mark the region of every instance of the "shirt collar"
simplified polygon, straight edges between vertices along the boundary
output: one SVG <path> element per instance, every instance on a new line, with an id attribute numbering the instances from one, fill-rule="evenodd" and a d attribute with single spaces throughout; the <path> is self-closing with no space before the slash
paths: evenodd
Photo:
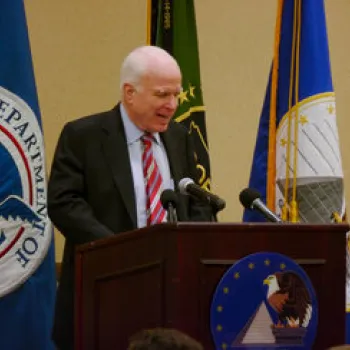
<path id="1" fill-rule="evenodd" d="M 124 126 L 127 143 L 129 145 L 137 141 L 143 136 L 144 132 L 144 131 L 140 130 L 130 119 L 122 103 L 120 105 L 120 110 L 122 119 Z M 152 135 L 155 139 L 158 144 L 160 144 L 160 136 L 158 132 L 156 133 L 152 133 Z"/>

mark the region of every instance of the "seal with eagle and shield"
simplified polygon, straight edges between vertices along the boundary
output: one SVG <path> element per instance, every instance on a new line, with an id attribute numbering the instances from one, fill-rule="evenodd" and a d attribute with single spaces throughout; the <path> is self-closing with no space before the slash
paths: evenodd
<path id="1" fill-rule="evenodd" d="M 315 338 L 318 316 L 318 307 L 314 289 L 306 273 L 298 264 L 288 257 L 277 253 L 262 252 L 247 256 L 236 263 L 226 272 L 217 286 L 212 302 L 211 311 L 211 329 L 216 349 L 306 349 L 311 349 Z"/>

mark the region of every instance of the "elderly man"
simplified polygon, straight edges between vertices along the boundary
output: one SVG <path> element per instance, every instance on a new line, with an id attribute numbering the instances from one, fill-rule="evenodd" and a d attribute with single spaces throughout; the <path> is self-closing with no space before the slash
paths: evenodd
<path id="1" fill-rule="evenodd" d="M 62 272 L 57 299 L 54 331 L 53 336 L 59 349 L 73 349 L 74 337 L 73 317 L 74 309 L 74 250 L 77 245 L 104 238 L 126 231 L 166 221 L 165 211 L 159 201 L 160 193 L 165 189 L 176 189 L 179 180 L 186 177 L 196 179 L 196 167 L 193 147 L 186 129 L 171 120 L 177 108 L 178 96 L 181 90 L 181 73 L 177 62 L 165 51 L 157 47 L 145 46 L 134 50 L 125 59 L 121 68 L 121 102 L 111 110 L 82 118 L 66 124 L 59 138 L 50 175 L 48 193 L 48 209 L 51 220 L 66 239 L 63 259 Z M 209 209 L 195 203 L 188 197 L 180 195 L 177 210 L 178 219 L 182 221 L 209 221 L 211 218 Z"/>

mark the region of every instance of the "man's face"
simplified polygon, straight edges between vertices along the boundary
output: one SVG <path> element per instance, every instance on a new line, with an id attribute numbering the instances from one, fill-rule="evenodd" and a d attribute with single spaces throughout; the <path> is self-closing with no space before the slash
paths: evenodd
<path id="1" fill-rule="evenodd" d="M 166 71 L 160 71 L 149 73 L 141 78 L 139 83 L 135 88 L 131 85 L 125 87 L 126 93 L 126 100 L 128 107 L 128 113 L 131 120 L 142 130 L 150 132 L 161 132 L 165 131 L 177 108 L 178 102 L 178 96 L 181 90 L 181 75 L 178 69 L 169 69 Z"/>

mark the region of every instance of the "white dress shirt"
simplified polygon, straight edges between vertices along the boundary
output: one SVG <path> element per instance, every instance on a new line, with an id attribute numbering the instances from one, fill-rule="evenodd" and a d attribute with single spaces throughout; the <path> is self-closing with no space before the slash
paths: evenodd
<path id="1" fill-rule="evenodd" d="M 120 105 L 121 116 L 124 126 L 130 161 L 133 179 L 137 214 L 137 223 L 138 229 L 147 225 L 146 202 L 146 195 L 145 182 L 143 174 L 143 166 L 142 161 L 143 145 L 141 139 L 145 131 L 140 130 L 129 118 L 125 109 L 121 103 Z M 162 190 L 169 189 L 174 189 L 174 183 L 171 177 L 169 163 L 164 145 L 160 137 L 159 133 L 153 133 L 155 141 L 152 144 L 152 150 L 160 172 L 162 177 Z"/>

